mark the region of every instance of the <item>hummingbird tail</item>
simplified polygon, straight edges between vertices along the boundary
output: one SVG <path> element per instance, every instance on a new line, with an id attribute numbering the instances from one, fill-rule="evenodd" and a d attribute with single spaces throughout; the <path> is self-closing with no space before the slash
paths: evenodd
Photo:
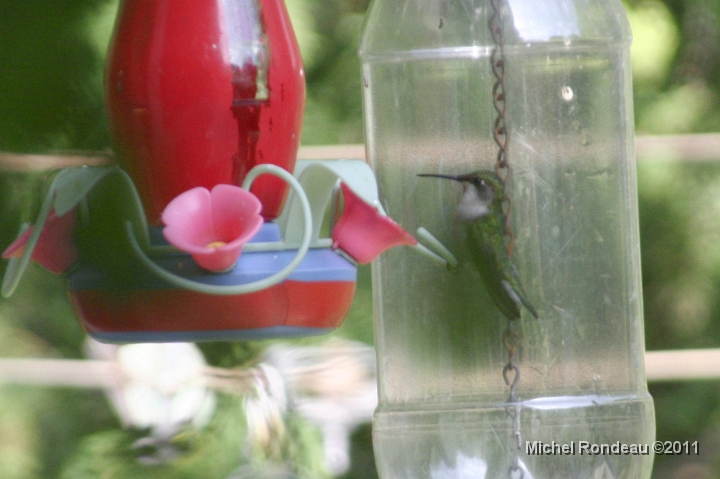
<path id="1" fill-rule="evenodd" d="M 539 319 L 539 317 L 535 309 L 525 297 L 521 295 L 520 298 L 522 303 L 533 316 L 537 319 Z"/>

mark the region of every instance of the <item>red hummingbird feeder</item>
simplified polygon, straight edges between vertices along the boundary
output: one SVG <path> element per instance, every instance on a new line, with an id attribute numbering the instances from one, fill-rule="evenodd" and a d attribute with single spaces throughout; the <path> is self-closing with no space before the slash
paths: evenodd
<path id="1" fill-rule="evenodd" d="M 430 251 L 385 214 L 380 205 L 375 178 L 368 165 L 359 160 L 296 161 L 305 96 L 304 73 L 298 47 L 283 0 L 124 0 L 120 7 L 106 70 L 106 103 L 112 136 L 121 167 L 87 167 L 62 170 L 53 177 L 35 226 L 25 228 L 2 256 L 11 259 L 3 284 L 3 296 L 11 295 L 30 259 L 67 276 L 71 301 L 82 327 L 97 340 L 108 342 L 151 342 L 250 339 L 327 333 L 341 324 L 350 306 L 355 290 L 356 262 L 368 262 L 389 247 L 409 244 L 444 265 L 452 263 L 451 255 L 436 245 L 437 254 Z M 326 210 L 339 211 L 341 202 L 345 205 L 328 238 L 319 237 Z"/>

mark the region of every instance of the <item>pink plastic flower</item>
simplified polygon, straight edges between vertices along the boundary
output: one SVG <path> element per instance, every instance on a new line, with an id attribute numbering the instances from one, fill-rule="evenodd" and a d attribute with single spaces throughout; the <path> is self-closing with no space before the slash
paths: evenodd
<path id="1" fill-rule="evenodd" d="M 260 215 L 261 203 L 253 194 L 237 186 L 221 184 L 216 186 L 210 191 L 202 187 L 193 188 L 174 198 L 167 206 L 162 215 L 162 221 L 166 226 L 162 232 L 169 243 L 181 250 L 190 253 L 195 261 L 202 267 L 211 271 L 223 271 L 232 267 L 240 256 L 243 244 L 252 238 L 261 227 L 263 220 Z"/>
<path id="2" fill-rule="evenodd" d="M 377 208 L 367 203 L 358 196 L 345 184 L 341 183 L 344 201 L 343 214 L 332 232 L 333 248 L 340 248 L 361 264 L 368 263 L 385 250 L 395 246 L 417 244 L 417 240 L 388 216 L 382 215 Z"/>
<path id="3" fill-rule="evenodd" d="M 50 212 L 30 258 L 37 262 L 50 271 L 57 274 L 63 273 L 76 262 L 79 256 L 79 252 L 73 238 L 75 223 L 75 211 L 74 209 L 61 216 L 57 216 L 54 211 Z M 28 241 L 35 227 L 31 226 L 22 233 L 1 255 L 4 259 L 21 257 L 25 250 Z"/>

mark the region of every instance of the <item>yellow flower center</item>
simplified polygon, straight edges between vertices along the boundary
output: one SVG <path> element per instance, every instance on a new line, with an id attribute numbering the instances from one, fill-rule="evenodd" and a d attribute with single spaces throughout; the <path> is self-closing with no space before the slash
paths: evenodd
<path id="1" fill-rule="evenodd" d="M 215 241 L 210 243 L 205 247 L 212 248 L 218 248 L 222 246 L 226 245 L 226 242 L 220 241 Z"/>

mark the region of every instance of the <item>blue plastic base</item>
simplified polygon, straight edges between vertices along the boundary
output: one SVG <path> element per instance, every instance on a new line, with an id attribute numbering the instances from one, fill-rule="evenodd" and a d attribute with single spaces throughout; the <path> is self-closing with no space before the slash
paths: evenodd
<path id="1" fill-rule="evenodd" d="M 156 263 L 166 270 L 180 277 L 206 284 L 221 286 L 231 286 L 251 283 L 265 278 L 279 271 L 291 262 L 296 253 L 293 249 L 281 251 L 251 252 L 243 253 L 234 267 L 224 273 L 211 273 L 198 266 L 189 254 L 180 252 L 156 258 Z M 357 267 L 330 248 L 310 249 L 303 260 L 287 279 L 306 282 L 331 281 L 357 281 Z M 91 264 L 83 264 L 69 275 L 69 289 L 74 291 L 108 289 L 113 289 L 117 287 L 110 278 Z M 176 289 L 178 288 L 150 274 L 146 270 L 139 269 L 134 277 L 133 289 Z M 264 224 L 250 243 L 280 241 L 280 232 L 277 224 L 269 222 Z M 168 245 L 162 236 L 162 228 L 154 227 L 150 229 L 151 243 L 158 245 Z"/>

